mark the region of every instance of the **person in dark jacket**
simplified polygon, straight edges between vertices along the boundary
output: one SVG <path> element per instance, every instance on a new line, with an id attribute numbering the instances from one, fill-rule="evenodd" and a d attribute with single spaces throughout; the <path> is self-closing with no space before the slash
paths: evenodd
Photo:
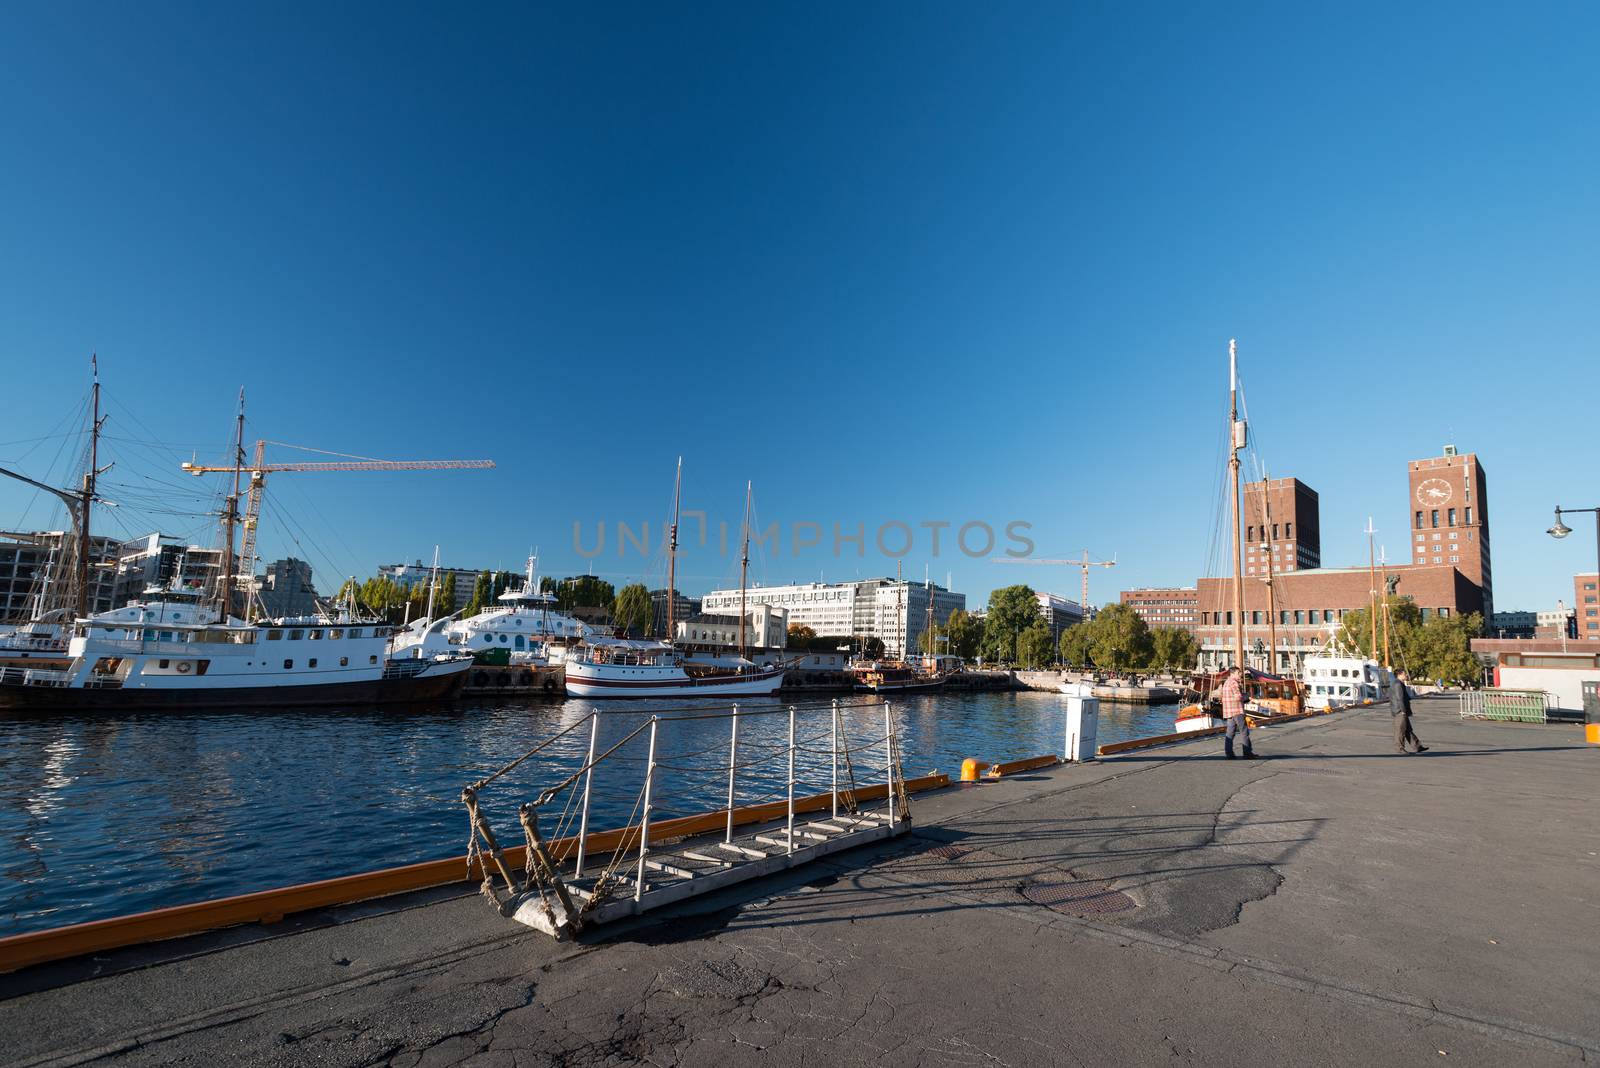
<path id="1" fill-rule="evenodd" d="M 1395 730 L 1396 752 L 1402 755 L 1425 752 L 1427 748 L 1422 745 L 1413 730 L 1411 706 L 1406 683 L 1406 673 L 1402 671 L 1395 674 L 1395 678 L 1390 688 L 1390 704 Z M 1408 751 L 1408 744 L 1415 747 Z"/>

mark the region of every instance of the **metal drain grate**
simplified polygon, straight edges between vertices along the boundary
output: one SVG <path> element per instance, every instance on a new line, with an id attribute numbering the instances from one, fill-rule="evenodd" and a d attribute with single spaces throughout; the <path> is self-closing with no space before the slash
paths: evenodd
<path id="1" fill-rule="evenodd" d="M 973 851 L 969 848 L 954 844 L 936 846 L 927 850 L 924 855 L 949 861 L 955 861 Z"/>
<path id="2" fill-rule="evenodd" d="M 1113 888 L 1109 883 L 1099 880 L 1066 880 L 1027 883 L 1021 889 L 1021 893 L 1027 900 L 1059 912 L 1075 915 L 1105 915 L 1123 912 L 1137 907 L 1137 903 L 1126 894 Z"/>

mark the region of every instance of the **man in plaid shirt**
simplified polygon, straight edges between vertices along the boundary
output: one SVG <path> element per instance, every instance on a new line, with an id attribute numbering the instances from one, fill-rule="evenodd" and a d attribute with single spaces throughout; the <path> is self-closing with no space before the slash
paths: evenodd
<path id="1" fill-rule="evenodd" d="M 1244 759 L 1254 759 L 1248 725 L 1245 717 L 1240 668 L 1236 667 L 1230 669 L 1219 693 L 1223 717 L 1226 721 L 1225 744 L 1226 759 L 1235 759 L 1234 740 L 1236 734 L 1242 735 L 1242 750 Z"/>

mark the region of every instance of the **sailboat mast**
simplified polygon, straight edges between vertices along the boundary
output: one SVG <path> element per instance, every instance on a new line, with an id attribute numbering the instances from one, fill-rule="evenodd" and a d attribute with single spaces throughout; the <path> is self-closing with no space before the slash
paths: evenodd
<path id="1" fill-rule="evenodd" d="M 435 617 L 435 608 L 438 589 L 439 546 L 436 544 L 433 558 L 433 562 L 430 577 L 429 598 L 427 612 L 427 618 L 431 623 Z"/>
<path id="2" fill-rule="evenodd" d="M 222 620 L 226 620 L 232 613 L 235 582 L 234 578 L 235 566 L 234 544 L 235 532 L 238 522 L 238 505 L 244 460 L 243 440 L 244 426 L 244 389 L 240 388 L 235 441 L 232 491 L 226 500 L 223 516 L 224 540 L 221 581 L 218 597 Z"/>
<path id="3" fill-rule="evenodd" d="M 742 533 L 740 594 L 739 627 L 739 654 L 742 659 L 746 657 L 747 600 L 746 596 L 749 555 L 749 536 L 752 490 L 752 483 L 747 480 L 747 494 Z"/>
<path id="4" fill-rule="evenodd" d="M 1277 672 L 1276 647 L 1276 613 L 1274 581 L 1274 544 L 1271 537 L 1272 527 L 1270 517 L 1270 497 L 1267 484 L 1269 480 L 1267 473 L 1263 468 L 1262 477 L 1263 525 L 1262 532 L 1269 545 L 1266 556 L 1267 576 L 1265 580 L 1268 596 L 1269 655 L 1268 664 L 1268 671 Z"/>
<path id="5" fill-rule="evenodd" d="M 1383 547 L 1379 547 L 1379 560 L 1381 571 L 1382 584 L 1380 590 L 1383 621 L 1383 643 L 1384 665 L 1386 669 L 1390 667 L 1390 632 L 1387 570 L 1386 565 L 1386 553 Z"/>
<path id="6" fill-rule="evenodd" d="M 1378 650 L 1378 625 L 1377 618 L 1379 602 L 1373 537 L 1375 532 L 1370 515 L 1366 530 L 1369 541 L 1369 610 L 1371 634 L 1370 648 L 1372 657 L 1376 658 Z"/>
<path id="7" fill-rule="evenodd" d="M 681 494 L 681 476 L 682 460 L 680 455 L 678 460 L 674 491 L 672 519 L 670 530 L 668 553 L 668 587 L 666 591 L 666 641 L 673 642 L 675 635 L 674 606 L 675 598 L 675 566 L 678 542 L 679 514 Z"/>
<path id="8" fill-rule="evenodd" d="M 1236 340 L 1230 339 L 1229 347 L 1230 369 L 1230 450 L 1229 463 L 1231 488 L 1230 505 L 1232 524 L 1232 552 L 1234 575 L 1234 642 L 1235 664 L 1243 671 L 1245 665 L 1244 598 L 1241 562 L 1242 548 L 1240 505 L 1240 451 L 1246 446 L 1247 430 L 1245 423 L 1238 418 L 1238 402 Z"/>
<path id="9" fill-rule="evenodd" d="M 98 469 L 98 441 L 101 424 L 100 414 L 100 384 L 98 379 L 97 356 L 92 355 L 91 362 L 93 371 L 91 429 L 88 466 L 84 475 L 79 504 L 76 579 L 76 616 L 82 618 L 89 616 L 90 594 L 90 511 L 95 492 Z"/>

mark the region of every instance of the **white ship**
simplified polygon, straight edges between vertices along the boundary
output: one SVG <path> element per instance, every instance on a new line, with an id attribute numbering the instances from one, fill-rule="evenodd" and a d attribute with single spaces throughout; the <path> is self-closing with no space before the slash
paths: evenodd
<path id="1" fill-rule="evenodd" d="M 563 663 L 570 647 L 583 641 L 590 631 L 585 623 L 556 609 L 557 598 L 538 589 L 536 556 L 529 556 L 524 587 L 504 592 L 497 599 L 504 607 L 485 610 L 463 620 L 452 617 L 416 622 L 395 637 L 396 655 L 405 656 L 465 655 L 505 649 L 511 663 Z"/>
<path id="2" fill-rule="evenodd" d="M 565 681 L 569 695 L 593 698 L 670 697 L 710 697 L 723 698 L 772 695 L 782 685 L 785 665 L 759 667 L 747 661 L 733 668 L 685 661 L 684 655 L 665 642 L 592 637 L 585 646 L 567 658 Z"/>
<path id="3" fill-rule="evenodd" d="M 0 707 L 31 710 L 98 709 L 116 710 L 226 705 L 250 709 L 426 700 L 453 696 L 462 687 L 472 660 L 466 657 L 390 659 L 388 624 L 349 618 L 321 617 L 258 623 L 222 618 L 216 609 L 201 602 L 199 591 L 175 588 L 147 591 L 149 598 L 77 621 L 68 648 L 69 663 L 64 669 L 0 668 Z"/>
<path id="4" fill-rule="evenodd" d="M 1366 701 L 1383 702 L 1388 700 L 1390 689 L 1395 681 L 1393 673 L 1374 660 L 1350 656 L 1319 655 L 1306 657 L 1303 678 L 1306 689 L 1306 703 L 1308 707 L 1323 708 Z"/>

